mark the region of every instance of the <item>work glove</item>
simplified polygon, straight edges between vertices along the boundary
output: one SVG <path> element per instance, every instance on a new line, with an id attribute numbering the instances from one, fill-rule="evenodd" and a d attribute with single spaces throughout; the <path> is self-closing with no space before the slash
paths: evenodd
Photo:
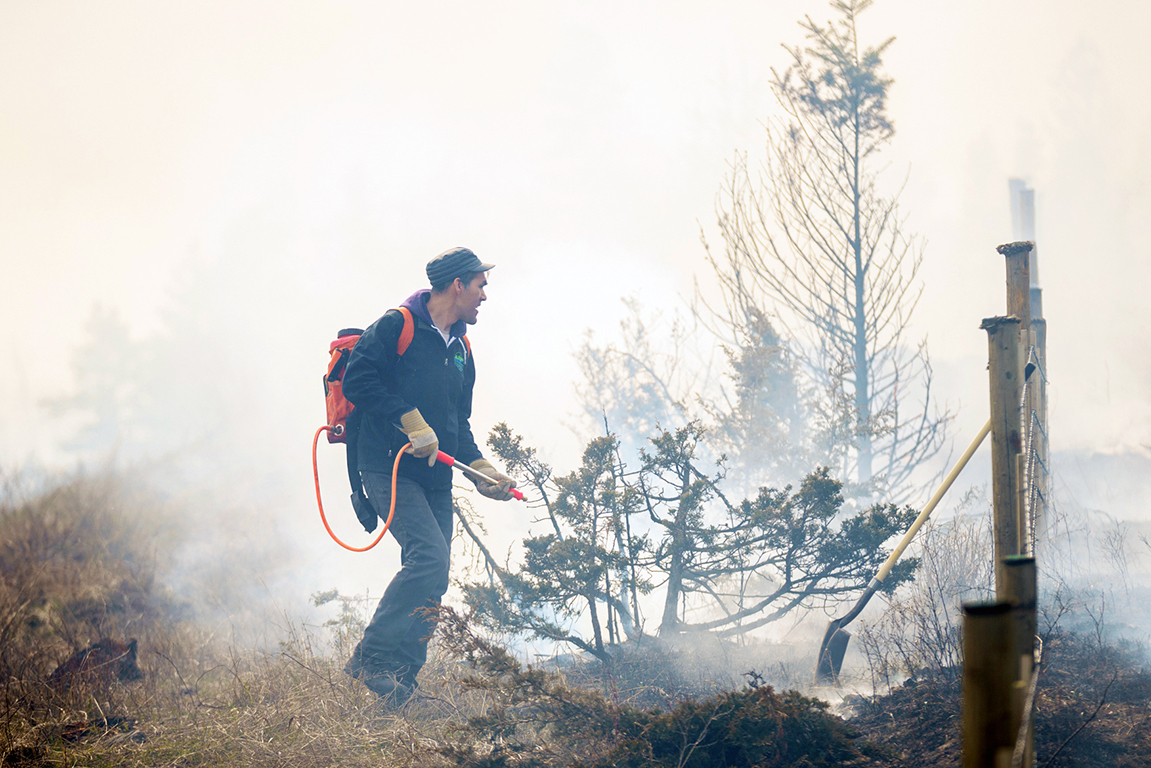
<path id="1" fill-rule="evenodd" d="M 497 500 L 505 501 L 514 498 L 509 489 L 516 487 L 515 481 L 496 470 L 488 460 L 482 458 L 471 463 L 470 467 L 497 481 L 497 483 L 490 483 L 476 478 L 472 478 L 476 485 L 478 491 L 484 496 Z"/>
<path id="2" fill-rule="evenodd" d="M 418 409 L 414 409 L 401 416 L 401 423 L 400 430 L 407 436 L 411 445 L 410 454 L 417 458 L 427 458 L 429 467 L 434 466 L 438 452 L 438 438 L 435 432 L 425 421 Z"/>

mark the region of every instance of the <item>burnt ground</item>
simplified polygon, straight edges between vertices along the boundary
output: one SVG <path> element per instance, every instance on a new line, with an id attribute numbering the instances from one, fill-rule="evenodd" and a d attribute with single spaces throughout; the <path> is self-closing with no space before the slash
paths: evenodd
<path id="1" fill-rule="evenodd" d="M 1067 633 L 1047 638 L 1035 709 L 1036 766 L 1089 768 L 1151 766 L 1151 674 L 1144 658 L 1132 647 L 1108 645 L 1095 638 Z M 867 741 L 882 747 L 904 766 L 958 766 L 963 763 L 960 709 L 961 683 L 957 672 L 912 680 L 880 697 L 857 704 L 849 721 Z"/>

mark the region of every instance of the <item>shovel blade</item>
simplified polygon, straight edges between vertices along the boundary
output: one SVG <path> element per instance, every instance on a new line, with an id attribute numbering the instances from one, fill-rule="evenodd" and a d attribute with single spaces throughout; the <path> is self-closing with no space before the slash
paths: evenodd
<path id="1" fill-rule="evenodd" d="M 850 633 L 839 627 L 837 622 L 833 621 L 829 625 L 820 648 L 815 679 L 817 685 L 837 684 L 840 672 L 850 637 Z"/>

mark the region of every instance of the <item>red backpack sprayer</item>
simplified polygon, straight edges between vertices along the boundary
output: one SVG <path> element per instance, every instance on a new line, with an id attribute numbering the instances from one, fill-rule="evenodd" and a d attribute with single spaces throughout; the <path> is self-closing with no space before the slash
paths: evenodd
<path id="1" fill-rule="evenodd" d="M 318 471 L 317 448 L 320 435 L 327 431 L 328 443 L 344 443 L 347 448 L 347 465 L 352 492 L 351 501 L 358 517 L 369 534 L 375 529 L 378 515 L 364 494 L 357 467 L 355 443 L 349 436 L 354 436 L 358 415 L 353 404 L 344 397 L 342 391 L 343 376 L 352 350 L 362 334 L 361 329 L 349 328 L 340 331 L 329 347 L 330 359 L 327 372 L 323 378 L 328 422 L 317 429 L 312 442 L 312 458 L 317 504 L 324 527 L 335 542 L 349 551 L 364 552 L 376 546 L 390 527 L 394 516 L 398 467 L 401 457 L 412 446 L 409 442 L 398 452 L 392 468 L 390 509 L 383 528 L 372 542 L 364 547 L 353 547 L 340 540 L 329 525 L 323 508 Z M 404 320 L 403 328 L 397 343 L 397 354 L 403 356 L 414 335 L 414 322 L 409 309 L 399 308 Z M 477 480 L 498 484 L 496 480 L 469 466 L 459 463 L 451 456 L 439 450 L 436 460 L 460 470 Z M 510 492 L 515 499 L 523 501 L 525 495 L 513 487 Z M 470 354 L 470 343 L 464 335 L 463 340 Z"/>

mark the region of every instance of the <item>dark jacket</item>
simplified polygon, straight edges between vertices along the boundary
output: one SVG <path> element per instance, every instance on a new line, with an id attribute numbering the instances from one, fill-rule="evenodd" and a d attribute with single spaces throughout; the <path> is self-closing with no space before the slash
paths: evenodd
<path id="1" fill-rule="evenodd" d="M 414 294 L 402 304 L 412 311 L 415 328 L 412 340 L 402 357 L 397 354 L 397 345 L 404 319 L 398 310 L 391 310 L 367 328 L 352 351 L 343 380 L 343 395 L 356 406 L 359 421 L 357 445 L 359 470 L 391 473 L 396 453 L 409 440 L 399 428 L 401 416 L 415 407 L 437 434 L 440 449 L 467 465 L 482 457 L 469 426 L 475 373 L 474 362 L 462 339 L 467 326 L 462 320 L 452 327 L 450 346 L 433 325 L 426 304 L 430 291 L 424 290 Z M 426 460 L 405 455 L 400 462 L 400 476 L 412 479 L 429 490 L 451 488 L 453 469 L 441 463 L 429 468 Z"/>

